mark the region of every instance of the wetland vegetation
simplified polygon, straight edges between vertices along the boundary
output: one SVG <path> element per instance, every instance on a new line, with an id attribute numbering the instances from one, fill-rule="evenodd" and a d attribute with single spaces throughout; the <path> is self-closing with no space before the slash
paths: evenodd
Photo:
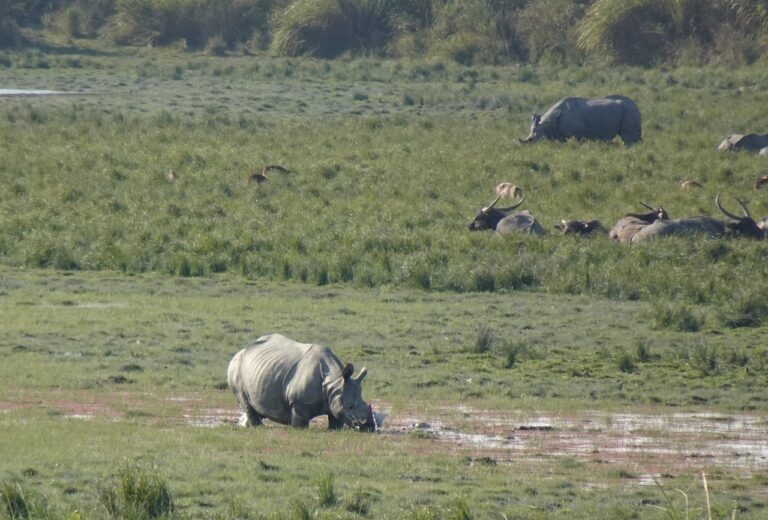
<path id="1" fill-rule="evenodd" d="M 763 242 L 679 236 L 630 246 L 599 237 L 562 237 L 551 228 L 562 218 L 599 218 L 607 227 L 643 202 L 663 205 L 673 216 L 716 215 L 715 194 L 736 211 L 735 196 L 744 199 L 755 217 L 768 215 L 767 192 L 751 188 L 766 171 L 765 157 L 715 151 L 721 138 L 734 131 L 765 131 L 768 77 L 765 67 L 631 67 L 462 64 L 438 57 L 403 59 L 345 56 L 337 61 L 274 57 L 230 48 L 224 57 L 171 44 L 162 48 L 116 47 L 77 37 L 68 42 L 0 51 L 3 87 L 77 92 L 77 96 L 0 97 L 0 381 L 0 516 L 40 518 L 141 518 L 150 514 L 141 497 L 155 497 L 153 513 L 178 518 L 673 518 L 762 518 L 768 486 L 764 454 L 739 442 L 739 430 L 709 428 L 734 445 L 713 455 L 665 439 L 676 432 L 652 425 L 654 444 L 635 458 L 608 458 L 601 436 L 611 425 L 585 421 L 580 413 L 694 414 L 704 424 L 740 424 L 741 416 L 758 431 L 766 431 L 768 249 Z M 329 345 L 344 359 L 370 369 L 363 395 L 389 414 L 392 428 L 378 436 L 270 427 L 248 432 L 235 427 L 236 403 L 223 384 L 230 355 L 268 331 Z M 630 149 L 616 142 L 519 145 L 533 112 L 540 112 L 565 95 L 597 96 L 618 92 L 636 99 L 643 115 L 644 140 Z M 523 187 L 526 205 L 550 232 L 543 238 L 470 233 L 466 226 L 503 180 Z M 509 415 L 511 410 L 564 419 L 554 427 L 595 434 L 592 450 L 549 451 L 548 431 Z M 506 449 L 479 447 L 463 437 L 444 443 L 437 423 L 462 435 L 484 434 L 503 439 Z M 270 172 L 265 183 L 245 182 L 267 164 L 284 164 L 291 173 Z M 524 435 L 538 435 L 541 447 L 513 452 Z M 624 436 L 643 447 L 645 425 Z M 506 426 L 488 426 L 487 414 L 502 415 Z M 712 504 L 708 511 L 700 472 L 705 472 Z M 700 190 L 679 189 L 686 178 L 703 184 Z"/>

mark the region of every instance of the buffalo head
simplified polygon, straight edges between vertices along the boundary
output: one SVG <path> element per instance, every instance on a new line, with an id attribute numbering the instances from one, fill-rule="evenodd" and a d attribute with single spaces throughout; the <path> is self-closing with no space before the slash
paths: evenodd
<path id="1" fill-rule="evenodd" d="M 495 230 L 498 223 L 503 219 L 509 215 L 509 213 L 521 205 L 524 200 L 523 196 L 515 205 L 505 208 L 493 208 L 501 198 L 500 194 L 489 206 L 482 208 L 479 213 L 468 226 L 470 231 L 485 230 Z"/>
<path id="2" fill-rule="evenodd" d="M 670 218 L 668 212 L 662 207 L 652 207 L 647 204 L 643 202 L 639 203 L 648 209 L 649 209 L 649 213 L 628 213 L 624 216 L 629 217 L 633 217 L 645 222 L 651 223 L 657 220 L 667 220 Z"/>
<path id="3" fill-rule="evenodd" d="M 765 238 L 766 233 L 751 216 L 744 202 L 737 198 L 736 200 L 743 210 L 743 216 L 739 216 L 729 212 L 723 208 L 720 202 L 720 194 L 718 193 L 715 200 L 717 207 L 721 212 L 732 220 L 726 222 L 726 236 L 743 237 L 761 239 Z"/>
<path id="4" fill-rule="evenodd" d="M 571 219 L 569 220 L 563 220 L 554 226 L 557 229 L 561 231 L 563 235 L 570 234 L 586 235 L 595 232 L 606 233 L 606 230 L 598 220 L 594 219 L 583 221 Z"/>

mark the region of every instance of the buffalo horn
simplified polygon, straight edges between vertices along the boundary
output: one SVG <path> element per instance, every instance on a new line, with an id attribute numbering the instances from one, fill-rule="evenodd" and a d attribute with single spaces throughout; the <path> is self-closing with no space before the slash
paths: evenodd
<path id="1" fill-rule="evenodd" d="M 736 215 L 729 212 L 723 208 L 720 202 L 720 194 L 718 193 L 715 200 L 717 206 L 720 211 L 728 217 L 738 221 L 742 221 L 748 217 L 748 213 L 743 203 L 738 198 L 736 199 L 739 203 L 745 212 L 745 217 L 741 217 Z"/>
<path id="2" fill-rule="evenodd" d="M 736 198 L 736 200 L 739 204 L 743 210 L 745 219 L 752 219 L 752 218 L 744 202 L 738 198 Z"/>
<path id="3" fill-rule="evenodd" d="M 510 211 L 515 209 L 521 205 L 523 203 L 525 196 L 524 196 L 520 198 L 520 199 L 517 203 L 511 206 L 504 208 L 501 209 L 504 211 Z"/>
<path id="4" fill-rule="evenodd" d="M 497 202 L 501 199 L 501 195 L 498 195 L 495 200 L 491 202 L 488 206 L 483 208 L 481 211 L 483 213 L 487 212 L 489 210 L 494 207 Z"/>

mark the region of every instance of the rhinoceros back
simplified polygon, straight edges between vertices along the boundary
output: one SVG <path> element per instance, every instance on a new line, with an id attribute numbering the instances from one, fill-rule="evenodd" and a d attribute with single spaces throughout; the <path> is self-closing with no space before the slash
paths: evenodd
<path id="1" fill-rule="evenodd" d="M 228 371 L 228 381 L 230 388 L 241 402 L 245 401 L 261 415 L 279 423 L 290 424 L 291 416 L 291 405 L 296 402 L 317 407 L 317 415 L 328 412 L 323 391 L 323 378 L 332 371 L 340 373 L 342 368 L 340 360 L 328 349 L 318 345 L 299 343 L 279 334 L 273 334 L 258 338 L 255 342 L 239 352 L 231 361 Z"/>
<path id="2" fill-rule="evenodd" d="M 554 137 L 561 139 L 572 138 L 594 140 L 611 140 L 619 134 L 623 141 L 629 144 L 639 141 L 642 135 L 640 111 L 634 101 L 624 96 L 613 95 L 602 98 L 589 99 L 574 97 L 563 98 L 542 117 L 543 121 L 551 121 L 556 128 L 551 131 Z"/>

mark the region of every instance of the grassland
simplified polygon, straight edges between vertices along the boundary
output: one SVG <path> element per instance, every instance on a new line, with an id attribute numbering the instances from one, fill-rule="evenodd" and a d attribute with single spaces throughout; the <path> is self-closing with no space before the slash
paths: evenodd
<path id="1" fill-rule="evenodd" d="M 692 510 L 702 511 L 704 497 L 697 471 L 708 472 L 716 510 L 725 515 L 737 508 L 740 518 L 759 518 L 764 512 L 765 474 L 759 470 L 724 464 L 689 452 L 683 465 L 652 451 L 639 458 L 606 464 L 596 448 L 584 454 L 577 448 L 563 454 L 481 449 L 469 442 L 447 443 L 415 428 L 368 436 L 353 432 L 293 431 L 274 426 L 248 432 L 235 427 L 236 404 L 223 382 L 227 361 L 236 350 L 261 333 L 278 330 L 297 338 L 311 337 L 330 345 L 344 359 L 370 368 L 365 394 L 396 423 L 404 414 L 416 423 L 440 421 L 468 435 L 486 427 L 474 414 L 507 414 L 513 410 L 555 416 L 580 410 L 633 411 L 663 415 L 671 411 L 718 410 L 725 416 L 747 409 L 765 418 L 766 353 L 762 335 L 752 328 L 695 333 L 655 330 L 643 304 L 527 293 L 443 295 L 410 290 L 353 289 L 347 286 L 309 287 L 295 283 L 249 282 L 230 276 L 195 278 L 2 269 L 1 417 L 3 481 L 17 484 L 31 497 L 45 496 L 54 519 L 78 509 L 89 518 L 108 518 L 99 496 L 116 483 L 121 468 L 139 464 L 163 475 L 175 499 L 175 516 L 195 518 L 296 518 L 294 499 L 323 517 L 448 518 L 466 506 L 473 518 L 591 518 L 598 512 L 609 518 L 664 518 L 665 492 L 681 487 L 689 492 Z M 318 479 L 326 473 L 335 476 L 336 505 L 319 507 Z M 520 421 L 505 432 L 523 443 Z M 658 444 L 670 450 L 672 440 L 663 437 Z M 661 480 L 659 488 L 645 480 L 655 476 Z M 363 516 L 349 501 L 367 509 Z M 627 312 L 639 319 L 621 321 Z M 645 468 L 664 468 L 648 475 Z"/>
<path id="2" fill-rule="evenodd" d="M 179 50 L 89 48 L 85 41 L 70 46 L 0 54 L 3 87 L 54 89 L 81 94 L 40 98 L 0 98 L 0 353 L 0 461 L 0 479 L 47 506 L 31 516 L 106 518 L 102 492 L 118 479 L 122 467 L 140 465 L 161 473 L 175 498 L 177 518 L 354 518 L 675 518 L 704 516 L 705 506 L 699 471 L 708 473 L 715 518 L 761 518 L 765 513 L 765 469 L 747 470 L 703 458 L 664 474 L 664 457 L 650 451 L 645 460 L 605 463 L 595 456 L 534 453 L 525 458 L 444 443 L 419 429 L 373 436 L 266 428 L 247 432 L 230 425 L 237 412 L 223 380 L 230 355 L 260 334 L 273 331 L 329 345 L 346 360 L 370 368 L 365 396 L 397 417 L 446 421 L 458 432 L 472 434 L 478 427 L 478 409 L 502 415 L 511 409 L 556 415 L 592 410 L 659 414 L 682 411 L 750 414 L 765 428 L 768 351 L 764 320 L 768 312 L 768 247 L 755 241 L 678 238 L 627 247 L 600 237 L 500 237 L 467 231 L 466 225 L 502 181 L 513 181 L 526 191 L 526 206 L 549 228 L 562 217 L 599 218 L 608 226 L 643 201 L 663 205 L 674 215 L 715 214 L 714 194 L 745 198 L 755 217 L 768 214 L 767 198 L 750 186 L 766 169 L 764 157 L 715 152 L 716 144 L 730 131 L 766 131 L 760 108 L 768 103 L 768 77 L 764 68 L 647 70 L 461 67 L 441 62 L 278 60 L 253 56 L 214 58 Z M 530 116 L 564 96 L 611 94 L 631 95 L 643 110 L 645 135 L 642 145 L 579 143 L 520 146 Z M 272 162 L 292 170 L 260 184 L 245 184 L 246 176 Z M 211 429 L 192 424 L 211 410 L 227 420 Z M 683 178 L 703 183 L 700 191 L 680 191 Z M 330 474 L 339 501 L 326 500 Z M 171 167 L 180 177 L 170 185 L 163 177 Z M 687 508 L 675 488 L 684 490 L 692 502 Z M 648 475 L 661 478 L 660 486 L 646 485 Z"/>

